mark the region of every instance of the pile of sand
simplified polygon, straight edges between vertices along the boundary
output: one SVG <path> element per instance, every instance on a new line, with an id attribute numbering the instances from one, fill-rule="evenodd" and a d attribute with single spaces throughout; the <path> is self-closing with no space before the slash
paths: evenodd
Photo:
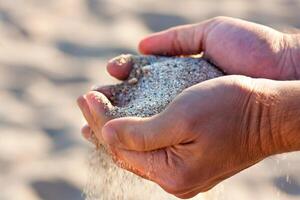
<path id="1" fill-rule="evenodd" d="M 161 112 L 175 97 L 185 89 L 200 82 L 224 75 L 221 71 L 202 58 L 180 57 L 141 56 L 124 55 L 119 57 L 120 60 L 126 60 L 133 63 L 133 67 L 128 79 L 122 83 L 115 86 L 112 90 L 113 97 L 112 102 L 115 106 L 109 111 L 109 115 L 116 117 L 134 116 L 143 117 L 151 116 Z"/>

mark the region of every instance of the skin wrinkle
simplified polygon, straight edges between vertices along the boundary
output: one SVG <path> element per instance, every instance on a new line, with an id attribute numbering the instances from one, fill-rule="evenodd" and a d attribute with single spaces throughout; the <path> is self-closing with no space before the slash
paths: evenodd
<path id="1" fill-rule="evenodd" d="M 147 158 L 148 166 L 147 165 L 148 169 L 143 173 L 146 173 L 146 175 L 148 178 L 148 180 L 155 182 L 155 180 L 157 177 L 155 173 L 156 173 L 156 170 L 154 170 L 154 156 L 155 152 L 159 152 L 161 150 L 155 150 L 153 151 L 147 152 L 149 157 Z"/>
<path id="2" fill-rule="evenodd" d="M 292 79 L 297 75 L 293 72 L 289 72 L 292 70 L 287 70 L 291 68 L 289 65 L 290 65 L 289 62 L 288 56 L 286 56 L 286 54 L 289 50 L 288 51 L 289 46 L 287 36 L 286 34 L 282 34 L 282 40 L 281 45 L 282 45 L 280 57 L 279 59 L 282 59 L 278 62 L 281 63 L 281 68 L 280 75 L 286 74 L 284 72 L 284 70 L 287 71 L 293 75 L 290 75 L 290 79 Z M 283 79 L 285 78 L 280 78 Z"/>
<path id="3" fill-rule="evenodd" d="M 294 71 L 295 77 L 295 79 L 299 79 L 300 76 L 298 71 L 298 67 L 296 63 L 296 58 L 295 60 L 294 55 L 292 51 L 290 49 L 289 53 L 290 51 L 289 55 L 291 56 L 289 56 L 292 63 L 293 64 L 291 64 Z"/>
<path id="4" fill-rule="evenodd" d="M 268 149 L 270 148 L 270 144 L 266 145 L 269 141 L 273 147 L 275 141 L 271 139 L 271 141 L 270 140 L 270 138 L 272 138 L 270 129 L 270 125 L 267 114 L 270 106 L 272 103 L 271 104 L 268 102 L 272 101 L 271 98 L 267 98 L 262 94 L 259 93 L 261 92 L 257 92 L 254 97 L 254 104 L 252 109 L 255 111 L 253 118 L 254 120 L 254 124 L 256 124 L 256 126 L 254 129 L 256 133 L 254 134 L 258 134 L 258 140 L 257 142 L 259 146 L 260 150 L 260 152 L 264 155 L 269 155 L 270 153 Z M 268 140 L 268 142 L 267 142 L 264 140 Z M 264 88 L 266 87 L 261 87 Z"/>
<path id="5" fill-rule="evenodd" d="M 278 126 L 274 129 L 272 129 L 272 134 L 274 134 L 273 138 L 275 138 L 276 135 L 279 135 L 280 136 L 280 140 L 278 141 L 284 141 L 281 139 L 283 139 L 280 133 L 283 131 L 283 126 L 282 128 L 283 120 L 284 120 L 282 116 L 284 115 L 280 114 L 277 113 L 279 113 L 278 109 L 276 112 L 278 112 L 274 115 L 279 116 L 278 120 L 272 120 L 274 121 L 274 125 L 276 125 Z M 284 144 L 279 145 L 281 146 Z M 274 118 L 273 116 L 272 118 Z"/>
<path id="6" fill-rule="evenodd" d="M 282 33 L 282 43 L 284 44 L 282 50 L 280 54 L 277 62 L 279 67 L 279 74 L 282 75 L 284 71 L 285 70 L 286 70 L 287 63 L 287 59 L 285 59 L 285 55 L 284 57 L 286 51 L 287 51 L 286 47 L 287 45 L 284 39 L 284 35 Z"/>
<path id="7" fill-rule="evenodd" d="M 285 122 L 284 113 L 285 111 L 280 108 L 281 101 L 277 99 L 280 99 L 281 94 L 277 93 L 275 93 L 274 95 L 273 93 L 272 100 L 273 104 L 271 106 L 270 111 L 273 111 L 271 112 L 269 117 L 270 119 L 270 123 L 274 125 L 272 126 L 271 130 L 271 134 L 274 139 L 274 144 L 276 144 L 277 145 L 273 146 L 273 151 L 281 153 L 280 151 L 278 152 L 278 151 L 280 148 L 285 146 L 284 142 L 284 138 L 281 133 L 283 133 L 283 126 L 282 126 Z M 278 136 L 280 138 L 275 138 Z"/>
<path id="8" fill-rule="evenodd" d="M 171 166 L 171 163 L 170 165 L 171 161 L 170 159 L 172 158 L 168 155 L 170 154 L 169 149 L 170 148 L 167 148 L 164 150 L 163 151 L 165 155 L 165 162 L 167 166 Z"/>
<path id="9" fill-rule="evenodd" d="M 173 39 L 174 37 L 172 45 L 174 45 L 173 48 L 175 52 L 175 54 L 179 53 L 183 53 L 184 52 L 183 49 L 181 42 L 180 37 L 178 30 L 174 29 L 172 30 L 173 32 Z"/>
<path id="10" fill-rule="evenodd" d="M 244 136 L 241 140 L 241 146 L 246 146 L 247 148 L 247 152 L 249 152 L 249 144 L 248 146 L 249 142 L 250 138 L 249 138 L 250 136 L 248 123 L 244 123 L 248 121 L 249 121 L 249 115 L 250 117 L 248 110 L 248 106 L 244 106 L 246 105 L 242 106 L 242 108 L 243 112 L 241 113 L 247 113 L 243 116 L 238 119 L 240 119 L 240 123 L 238 124 L 241 124 L 239 131 L 241 134 L 244 130 L 245 131 L 245 135 Z M 249 104 L 250 96 L 249 94 L 245 101 L 246 103 L 244 104 L 248 105 Z M 244 110 L 243 107 L 246 107 Z M 248 116 L 247 114 L 248 112 Z"/>
<path id="11" fill-rule="evenodd" d="M 211 20 L 204 26 L 206 28 L 203 28 L 203 32 L 202 45 L 202 50 L 205 52 L 207 48 L 206 47 L 208 37 L 209 33 L 219 25 L 223 23 L 222 22 L 220 19 L 222 17 L 217 17 Z"/>
<path id="12" fill-rule="evenodd" d="M 195 49 L 198 49 L 196 50 L 199 54 L 202 50 L 202 46 L 201 42 L 202 44 L 201 40 L 198 39 L 197 36 L 200 37 L 198 36 L 202 34 L 196 34 L 197 30 L 198 29 L 194 26 L 192 30 L 192 33 L 191 38 L 194 38 L 190 41 L 193 41 L 193 45 L 192 43 L 191 46 L 195 46 L 195 44 L 200 43 L 196 46 L 199 46 Z M 192 53 L 195 54 L 197 53 Z"/>
<path id="13" fill-rule="evenodd" d="M 260 103 L 265 107 L 263 108 L 267 110 L 267 114 L 264 118 L 268 121 L 265 121 L 264 125 L 268 128 L 268 130 L 264 130 L 267 140 L 269 137 L 269 141 L 265 141 L 266 144 L 270 144 L 265 146 L 270 150 L 266 152 L 267 154 L 265 155 L 271 155 L 273 151 L 283 145 L 281 144 L 282 138 L 278 139 L 276 138 L 276 134 L 272 131 L 274 130 L 278 130 L 278 123 L 276 118 L 278 118 L 275 116 L 280 116 L 282 115 L 276 111 L 280 111 L 277 109 L 279 101 L 276 99 L 279 99 L 278 94 L 277 94 L 273 92 L 274 88 L 268 90 L 270 90 L 271 91 L 267 91 L 268 95 L 268 97 L 263 97 L 258 92 Z"/>
<path id="14" fill-rule="evenodd" d="M 249 153 L 251 152 L 250 141 L 250 123 L 249 123 L 251 119 L 252 114 L 251 103 L 251 99 L 254 92 L 252 87 L 251 89 L 247 95 L 246 94 L 245 99 L 241 109 L 243 111 L 240 113 L 244 113 L 244 114 L 241 119 L 241 126 L 239 132 L 242 133 L 244 132 L 245 133 L 243 139 L 244 137 L 243 143 L 247 148 L 247 152 Z"/>
<path id="15" fill-rule="evenodd" d="M 205 37 L 205 33 L 204 35 L 207 25 L 204 24 L 206 23 L 199 23 L 198 26 L 202 26 L 203 27 L 202 29 L 198 29 L 196 24 L 193 25 L 192 37 L 190 37 L 194 39 L 192 40 L 194 44 L 196 44 L 198 43 L 196 52 L 192 53 L 195 54 L 199 54 L 205 51 L 204 45 L 205 43 L 206 38 Z M 196 45 L 191 44 L 194 46 Z"/>
<path id="16" fill-rule="evenodd" d="M 268 135 L 270 136 L 271 148 L 270 147 L 267 153 L 269 153 L 266 155 L 271 155 L 272 149 L 276 149 L 275 148 L 276 145 L 275 140 L 276 142 L 274 135 L 274 130 L 276 130 L 279 128 L 277 127 L 276 126 L 276 121 L 274 124 L 272 120 L 271 120 L 273 113 L 272 114 L 271 109 L 268 109 L 267 113 L 267 117 L 269 120 L 268 119 L 269 128 L 269 132 L 268 130 L 269 134 Z M 274 128 L 275 127 L 277 128 Z M 273 148 L 272 147 L 273 145 Z"/>
<path id="17" fill-rule="evenodd" d="M 291 144 L 295 144 L 295 141 L 298 139 L 293 138 L 293 141 L 287 140 L 285 136 L 283 135 L 289 135 L 294 132 L 293 127 L 289 127 L 288 125 L 284 131 L 279 134 L 282 142 L 281 148 L 282 146 L 282 151 L 288 152 L 291 151 L 291 146 L 294 146 Z M 290 114 L 288 112 L 285 116 L 284 114 L 285 120 L 287 119 L 291 119 L 294 114 L 295 113 L 291 114 L 293 113 Z M 294 112 L 295 109 L 290 107 L 290 112 Z M 295 115 L 298 116 L 300 115 Z"/>
<path id="18" fill-rule="evenodd" d="M 300 66 L 299 62 L 300 56 L 300 49 L 299 51 L 300 45 L 300 34 L 295 34 L 297 35 L 292 35 L 295 37 L 289 36 L 292 37 L 293 44 L 296 44 L 297 47 L 291 48 L 291 54 L 290 58 L 292 63 L 292 65 L 295 71 L 295 73 L 297 77 L 296 79 L 300 79 Z"/>
<path id="19" fill-rule="evenodd" d="M 256 88 L 257 91 L 254 98 L 255 98 L 255 104 L 259 106 L 258 107 L 259 117 L 258 116 L 259 122 L 258 130 L 260 137 L 263 155 L 271 155 L 274 150 L 279 146 L 280 146 L 280 141 L 278 141 L 274 138 L 276 134 L 272 131 L 274 130 L 278 130 L 278 127 L 276 127 L 278 123 L 276 119 L 273 117 L 279 115 L 279 113 L 277 113 L 278 101 L 278 94 L 273 92 L 274 91 L 274 87 L 270 88 L 269 87 L 261 86 L 261 88 Z"/>
<path id="20" fill-rule="evenodd" d="M 257 107 L 257 113 L 254 115 L 258 115 L 254 117 L 255 123 L 257 120 L 257 127 L 255 132 L 258 134 L 258 140 L 257 142 L 261 153 L 265 155 L 267 155 L 264 144 L 263 139 L 264 141 L 264 135 L 263 135 L 265 130 L 263 129 L 264 123 L 262 122 L 264 118 L 264 107 L 263 105 L 259 103 Z"/>
<path id="21" fill-rule="evenodd" d="M 283 35 L 283 42 L 282 52 L 279 58 L 279 60 L 278 64 L 280 68 L 280 73 L 281 77 L 284 73 L 285 75 L 284 71 L 287 71 L 287 69 L 291 69 L 289 71 L 290 74 L 289 79 L 297 79 L 297 71 L 295 67 L 296 66 L 294 62 L 293 61 L 293 50 L 290 46 L 289 42 L 291 41 L 290 35 L 284 34 Z"/>
<path id="22" fill-rule="evenodd" d="M 300 65 L 298 64 L 300 59 L 294 58 L 297 56 L 293 56 L 293 53 L 292 56 L 292 60 L 296 76 L 296 79 L 299 80 L 300 78 Z M 298 57 L 300 57 L 300 52 L 298 52 Z"/>

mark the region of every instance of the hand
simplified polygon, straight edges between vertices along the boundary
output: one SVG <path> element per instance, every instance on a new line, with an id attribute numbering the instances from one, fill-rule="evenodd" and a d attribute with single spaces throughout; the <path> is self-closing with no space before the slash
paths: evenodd
<path id="1" fill-rule="evenodd" d="M 201 192 L 208 190 L 223 180 L 252 165 L 270 155 L 275 153 L 279 148 L 280 140 L 273 140 L 268 121 L 272 113 L 267 105 L 273 102 L 276 95 L 274 81 L 253 79 L 241 76 L 227 76 L 204 82 L 184 90 L 167 108 L 164 112 L 149 118 L 138 118 L 130 117 L 111 120 L 104 124 L 106 118 L 103 111 L 103 102 L 104 96 L 98 92 L 91 92 L 86 95 L 86 101 L 96 122 L 90 124 L 98 137 L 102 134 L 105 143 L 110 145 L 112 151 L 125 168 L 160 185 L 164 190 L 181 198 L 189 198 Z"/>
<path id="2" fill-rule="evenodd" d="M 205 56 L 222 69 L 228 74 L 235 74 L 255 77 L 275 79 L 300 79 L 300 67 L 297 61 L 300 57 L 300 40 L 299 35 L 284 34 L 273 29 L 265 26 L 237 19 L 226 17 L 217 17 L 197 24 L 175 27 L 165 31 L 157 33 L 147 37 L 140 42 L 139 48 L 142 53 L 147 54 L 172 55 L 185 55 L 198 54 L 203 52 Z"/>

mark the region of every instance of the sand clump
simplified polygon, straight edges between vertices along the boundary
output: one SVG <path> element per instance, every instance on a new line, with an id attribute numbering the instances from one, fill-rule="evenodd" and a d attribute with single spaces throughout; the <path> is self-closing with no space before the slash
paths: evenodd
<path id="1" fill-rule="evenodd" d="M 223 72 L 202 58 L 180 57 L 139 56 L 124 55 L 119 58 L 120 62 L 132 62 L 133 66 L 128 79 L 121 83 L 116 85 L 111 90 L 112 95 L 111 100 L 113 105 L 106 113 L 114 118 L 129 116 L 148 117 L 156 114 L 162 112 L 173 99 L 186 88 L 206 80 L 218 77 L 224 75 Z M 176 199 L 165 192 L 153 183 L 142 179 L 122 169 L 115 165 L 103 147 L 93 152 L 90 161 L 90 174 L 88 183 L 85 192 L 88 200 L 112 200 L 128 200 L 153 199 Z"/>
<path id="2" fill-rule="evenodd" d="M 115 87 L 112 90 L 113 97 L 112 102 L 115 106 L 109 110 L 109 115 L 116 117 L 134 116 L 143 117 L 148 117 L 159 113 L 180 93 L 185 89 L 191 86 L 206 80 L 218 77 L 224 75 L 221 71 L 205 60 L 201 58 L 181 57 L 173 57 L 147 56 L 141 56 L 123 55 L 124 58 L 120 57 L 121 60 L 125 59 L 126 60 L 133 63 L 133 67 L 128 79 Z"/>

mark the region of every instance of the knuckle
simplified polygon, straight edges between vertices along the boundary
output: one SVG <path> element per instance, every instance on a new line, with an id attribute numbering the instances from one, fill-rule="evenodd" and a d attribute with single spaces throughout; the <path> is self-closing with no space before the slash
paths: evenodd
<path id="1" fill-rule="evenodd" d="M 183 36 L 179 33 L 181 32 L 177 30 L 179 29 L 173 29 L 173 49 L 174 49 L 179 52 L 183 52 L 182 42 L 181 41 L 186 37 L 181 37 Z"/>
<path id="2" fill-rule="evenodd" d="M 229 17 L 223 16 L 215 16 L 217 17 L 213 17 L 211 20 L 216 22 L 220 22 L 230 19 Z"/>

